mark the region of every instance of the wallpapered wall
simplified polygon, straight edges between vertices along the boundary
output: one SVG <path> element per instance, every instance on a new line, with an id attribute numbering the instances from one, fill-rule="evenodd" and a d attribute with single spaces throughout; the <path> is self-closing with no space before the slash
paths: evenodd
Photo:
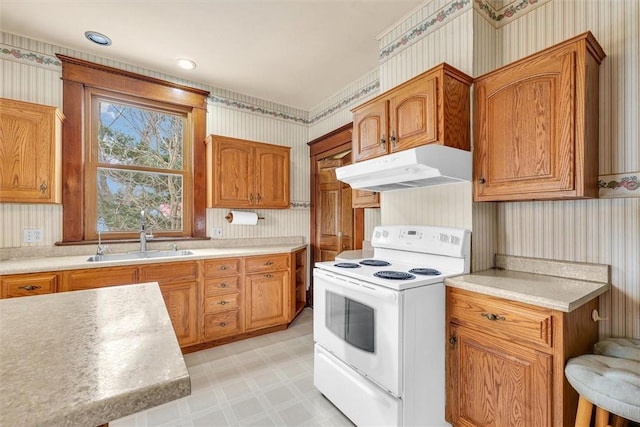
<path id="1" fill-rule="evenodd" d="M 384 194 L 380 210 L 366 210 L 366 235 L 378 223 L 425 223 L 467 227 L 473 230 L 473 270 L 492 266 L 494 253 L 609 264 L 612 272 L 612 291 L 601 297 L 601 316 L 610 318 L 600 324 L 601 335 L 640 338 L 640 154 L 638 139 L 640 124 L 637 114 L 640 101 L 639 52 L 640 4 L 634 0 L 596 0 L 585 2 L 558 0 L 513 0 L 500 3 L 483 0 L 434 0 L 380 37 L 379 67 L 308 112 L 302 111 L 210 88 L 208 132 L 293 146 L 292 199 L 298 209 L 259 212 L 272 218 L 272 223 L 248 229 L 223 224 L 225 237 L 249 237 L 303 235 L 308 238 L 308 154 L 306 143 L 351 121 L 351 108 L 445 60 L 470 75 L 476 76 L 588 30 L 592 31 L 608 55 L 600 69 L 600 200 L 492 203 L 472 203 L 470 183 Z M 61 87 L 55 67 L 36 66 L 0 55 L 2 75 L 0 96 L 60 106 Z M 45 245 L 52 245 L 60 236 L 61 208 L 57 206 L 0 205 L 0 248 L 22 245 L 16 231 L 28 226 L 39 226 L 44 229 Z M 41 43 L 0 33 L 0 54 L 8 46 L 51 55 L 57 52 L 170 80 L 171 78 Z M 207 213 L 208 227 L 219 226 L 225 211 L 210 209 Z"/>

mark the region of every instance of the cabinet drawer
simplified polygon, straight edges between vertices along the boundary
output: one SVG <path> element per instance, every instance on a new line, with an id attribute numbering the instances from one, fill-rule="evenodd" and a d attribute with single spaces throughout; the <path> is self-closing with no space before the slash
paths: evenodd
<path id="1" fill-rule="evenodd" d="M 204 318 L 204 341 L 208 341 L 220 338 L 234 335 L 242 333 L 242 329 L 239 310 L 234 310 L 221 313 L 205 315 Z"/>
<path id="2" fill-rule="evenodd" d="M 239 291 L 240 276 L 228 276 L 230 277 L 225 277 L 213 279 L 209 279 L 205 281 L 204 290 L 204 295 L 207 296 L 236 291 Z"/>
<path id="3" fill-rule="evenodd" d="M 448 288 L 449 321 L 509 340 L 530 343 L 545 348 L 552 348 L 552 315 L 551 311 L 471 292 Z"/>
<path id="4" fill-rule="evenodd" d="M 103 287 L 137 283 L 137 269 L 134 265 L 130 267 L 109 267 L 92 269 L 72 270 L 62 271 L 62 282 L 61 291 L 70 291 L 92 289 Z"/>
<path id="5" fill-rule="evenodd" d="M 217 277 L 229 275 L 238 274 L 241 272 L 241 258 L 234 258 L 232 259 L 222 259 L 205 261 L 204 266 L 204 278 Z"/>
<path id="6" fill-rule="evenodd" d="M 267 271 L 288 270 L 289 268 L 289 254 L 272 254 L 274 255 L 269 255 L 245 258 L 245 269 L 246 273 L 263 272 Z"/>
<path id="7" fill-rule="evenodd" d="M 56 291 L 57 279 L 57 274 L 46 273 L 48 274 L 32 274 L 9 277 L 1 279 L 2 285 L 2 296 L 6 298 L 52 293 Z"/>
<path id="8" fill-rule="evenodd" d="M 206 297 L 204 303 L 204 313 L 216 313 L 233 309 L 238 309 L 240 306 L 240 293 L 232 293 L 230 294 L 219 295 Z"/>
<path id="9" fill-rule="evenodd" d="M 177 263 L 149 265 L 140 268 L 140 282 L 158 281 L 160 284 L 165 283 L 189 281 L 196 280 L 198 276 L 198 264 L 195 262 L 186 262 L 184 263 Z"/>

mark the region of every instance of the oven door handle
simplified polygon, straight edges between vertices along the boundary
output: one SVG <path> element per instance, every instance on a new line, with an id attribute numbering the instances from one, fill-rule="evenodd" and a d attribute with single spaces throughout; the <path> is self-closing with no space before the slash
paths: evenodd
<path id="1" fill-rule="evenodd" d="M 327 281 L 335 286 L 347 289 L 353 292 L 363 293 L 369 296 L 395 303 L 398 301 L 398 294 L 399 292 L 387 289 L 382 287 L 364 284 L 323 271 L 316 268 L 314 271 L 314 275 Z"/>

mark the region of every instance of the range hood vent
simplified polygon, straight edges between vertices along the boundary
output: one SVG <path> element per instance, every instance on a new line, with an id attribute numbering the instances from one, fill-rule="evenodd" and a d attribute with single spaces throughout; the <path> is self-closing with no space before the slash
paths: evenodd
<path id="1" fill-rule="evenodd" d="M 336 169 L 337 179 L 348 184 L 354 189 L 359 189 L 380 192 L 398 190 L 466 181 L 472 181 L 472 154 L 468 151 L 436 144 L 429 144 L 400 152 L 352 164 Z"/>

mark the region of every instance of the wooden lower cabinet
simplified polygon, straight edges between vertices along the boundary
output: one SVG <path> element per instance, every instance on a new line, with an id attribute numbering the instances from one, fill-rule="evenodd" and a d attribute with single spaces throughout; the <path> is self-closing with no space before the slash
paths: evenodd
<path id="1" fill-rule="evenodd" d="M 58 276 L 56 272 L 39 273 L 20 274 L 4 276 L 0 277 L 0 298 L 9 298 L 44 294 L 56 292 L 58 280 Z"/>
<path id="2" fill-rule="evenodd" d="M 464 426 L 551 426 L 551 386 L 552 356 L 508 341 L 486 335 L 477 334 L 466 328 L 453 326 L 450 331 L 457 340 L 450 359 L 456 368 L 456 376 L 451 379 L 453 389 L 458 390 L 452 400 L 452 418 L 455 425 Z"/>
<path id="3" fill-rule="evenodd" d="M 137 278 L 138 266 L 127 266 L 125 267 L 112 267 L 96 268 L 73 270 L 66 270 L 61 273 L 61 282 L 60 291 L 70 291 L 92 289 L 109 286 L 122 285 L 137 283 Z"/>
<path id="4" fill-rule="evenodd" d="M 203 342 L 212 341 L 241 334 L 244 332 L 243 310 L 243 299 L 242 258 L 230 258 L 226 259 L 206 260 L 203 267 L 204 275 L 203 300 Z"/>
<path id="5" fill-rule="evenodd" d="M 181 347 L 197 344 L 201 341 L 200 327 L 199 290 L 200 277 L 199 272 L 199 263 L 196 261 L 150 264 L 139 267 L 139 282 L 158 282 L 179 343 Z"/>
<path id="6" fill-rule="evenodd" d="M 592 352 L 592 346 L 598 339 L 597 324 L 591 320 L 591 311 L 598 308 L 597 297 L 570 312 L 563 312 L 485 295 L 478 293 L 447 287 L 446 315 L 447 319 L 446 386 L 446 419 L 455 426 L 500 427 L 522 426 L 541 427 L 574 426 L 578 395 L 564 378 L 564 365 L 569 358 Z"/>
<path id="7" fill-rule="evenodd" d="M 246 275 L 245 280 L 246 313 L 245 315 L 247 331 L 263 328 L 280 324 L 286 324 L 289 320 L 290 286 L 290 275 L 289 271 L 276 271 L 268 273 L 261 273 Z"/>
<path id="8" fill-rule="evenodd" d="M 291 295 L 290 320 L 292 320 L 303 310 L 307 302 L 307 252 L 306 247 L 296 251 L 291 254 L 292 276 Z"/>

